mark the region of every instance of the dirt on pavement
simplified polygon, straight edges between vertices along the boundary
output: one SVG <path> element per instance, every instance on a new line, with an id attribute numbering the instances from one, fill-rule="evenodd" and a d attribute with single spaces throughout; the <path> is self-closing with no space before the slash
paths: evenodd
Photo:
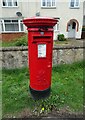
<path id="1" fill-rule="evenodd" d="M 31 120 L 32 119 L 36 120 L 39 119 L 43 120 L 47 119 L 51 118 L 49 119 L 62 120 L 67 120 L 71 119 L 69 120 L 74 119 L 79 120 L 77 119 L 82 120 L 84 119 L 83 113 L 75 113 L 70 111 L 66 108 L 64 108 L 60 110 L 55 111 L 57 110 L 54 109 L 50 112 L 46 114 L 46 113 L 34 115 L 32 112 L 27 109 L 25 109 L 21 112 L 20 112 L 15 115 L 11 114 L 8 114 L 2 117 L 7 119 L 6 120 L 8 119 L 6 118 L 11 118 L 11 119 L 15 118 L 19 118 Z"/>

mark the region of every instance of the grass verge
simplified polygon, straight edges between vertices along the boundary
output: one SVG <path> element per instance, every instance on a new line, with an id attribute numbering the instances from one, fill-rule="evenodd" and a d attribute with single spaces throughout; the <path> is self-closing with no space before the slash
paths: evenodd
<path id="1" fill-rule="evenodd" d="M 2 70 L 0 68 L 0 120 L 2 117 L 2 80 L 1 82 L 2 78 Z"/>
<path id="2" fill-rule="evenodd" d="M 2 109 L 3 107 L 3 116 L 7 114 L 14 114 L 19 112 L 23 110 L 24 109 L 28 109 L 31 111 L 36 111 L 37 116 L 43 113 L 48 113 L 53 109 L 58 110 L 56 109 L 61 109 L 65 107 L 67 107 L 70 111 L 75 112 L 83 112 L 83 62 L 78 62 L 68 65 L 60 65 L 53 67 L 52 74 L 52 80 L 51 93 L 50 97 L 44 100 L 40 100 L 36 101 L 31 98 L 28 87 L 29 83 L 29 73 L 27 68 L 18 69 L 10 70 L 3 70 L 2 73 L 3 83 L 2 87 L 3 99 Z M 33 113 L 34 115 L 35 113 L 35 112 Z"/>

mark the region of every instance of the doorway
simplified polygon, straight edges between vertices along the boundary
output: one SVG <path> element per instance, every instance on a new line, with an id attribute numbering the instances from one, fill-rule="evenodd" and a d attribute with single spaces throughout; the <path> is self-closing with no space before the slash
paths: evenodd
<path id="1" fill-rule="evenodd" d="M 76 36 L 76 22 L 72 21 L 68 24 L 68 38 L 75 38 Z"/>

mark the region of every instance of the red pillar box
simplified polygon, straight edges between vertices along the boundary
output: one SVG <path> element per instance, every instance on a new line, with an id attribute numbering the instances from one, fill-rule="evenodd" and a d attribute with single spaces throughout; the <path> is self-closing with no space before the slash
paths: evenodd
<path id="1" fill-rule="evenodd" d="M 51 18 L 41 17 L 34 17 L 32 18 L 28 18 L 23 20 L 23 23 L 27 26 L 28 34 L 28 46 L 29 64 L 30 80 L 30 86 L 29 84 L 30 90 L 30 91 L 34 99 L 38 99 L 43 98 L 49 95 L 50 95 L 51 81 L 52 64 L 52 56 L 53 40 L 53 27 L 57 22 L 57 20 Z"/>

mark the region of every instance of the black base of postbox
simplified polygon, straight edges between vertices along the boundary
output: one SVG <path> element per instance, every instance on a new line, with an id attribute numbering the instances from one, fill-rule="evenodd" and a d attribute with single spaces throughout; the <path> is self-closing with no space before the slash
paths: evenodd
<path id="1" fill-rule="evenodd" d="M 38 91 L 33 89 L 29 86 L 30 91 L 31 95 L 34 100 L 45 99 L 47 97 L 49 97 L 51 89 L 50 87 L 47 89 L 42 91 Z"/>

